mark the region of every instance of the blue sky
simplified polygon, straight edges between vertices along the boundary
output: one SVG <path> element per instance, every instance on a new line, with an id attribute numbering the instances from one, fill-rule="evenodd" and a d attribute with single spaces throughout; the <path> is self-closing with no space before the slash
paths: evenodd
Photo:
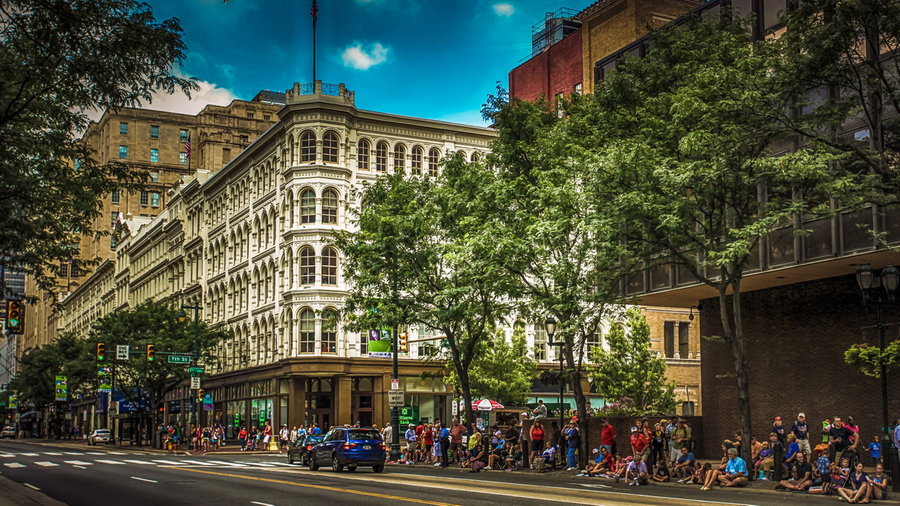
<path id="1" fill-rule="evenodd" d="M 542 19 L 545 13 L 564 7 L 580 10 L 593 2 L 589 0 L 565 2 L 530 0 L 319 0 L 317 39 L 317 78 L 325 82 L 344 83 L 355 92 L 358 108 L 472 124 L 483 124 L 479 111 L 487 95 L 494 92 L 497 80 L 506 88 L 508 72 L 530 53 L 531 26 Z M 311 0 L 183 0 L 149 0 L 157 19 L 176 17 L 181 20 L 188 52 L 181 71 L 200 79 L 203 89 L 190 106 L 199 110 L 206 103 L 226 103 L 232 97 L 251 99 L 259 89 L 284 91 L 294 82 L 311 82 Z M 183 106 L 181 97 L 163 97 L 147 107 L 173 110 Z"/>

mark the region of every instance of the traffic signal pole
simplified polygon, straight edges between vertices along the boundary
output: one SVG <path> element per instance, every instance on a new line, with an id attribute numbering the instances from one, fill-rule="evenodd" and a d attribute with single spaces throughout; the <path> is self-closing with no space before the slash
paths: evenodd
<path id="1" fill-rule="evenodd" d="M 391 408 L 392 439 L 390 449 L 390 460 L 396 462 L 400 460 L 400 445 L 399 408 L 395 406 Z M 394 326 L 392 333 L 392 380 L 399 380 L 398 355 L 398 334 L 398 327 Z"/>

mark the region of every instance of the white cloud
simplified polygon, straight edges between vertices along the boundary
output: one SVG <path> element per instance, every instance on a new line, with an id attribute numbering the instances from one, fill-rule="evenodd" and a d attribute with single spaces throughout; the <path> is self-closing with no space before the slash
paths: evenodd
<path id="1" fill-rule="evenodd" d="M 387 61 L 390 50 L 390 48 L 384 46 L 379 42 L 372 43 L 364 46 L 362 42 L 356 42 L 344 49 L 341 56 L 344 66 L 353 68 L 359 70 L 367 70 L 372 67 Z"/>
<path id="2" fill-rule="evenodd" d="M 219 87 L 214 83 L 199 80 L 195 82 L 199 86 L 199 90 L 192 91 L 190 99 L 180 91 L 170 94 L 160 91 L 154 92 L 151 103 L 143 103 L 139 108 L 195 115 L 201 111 L 206 105 L 227 105 L 237 97 L 228 89 Z M 92 120 L 96 121 L 100 119 L 104 111 L 94 110 L 88 112 L 88 117 Z"/>
<path id="3" fill-rule="evenodd" d="M 512 4 L 508 3 L 497 3 L 492 6 L 495 13 L 499 16 L 503 16 L 507 17 L 512 16 L 515 12 L 515 8 Z"/>

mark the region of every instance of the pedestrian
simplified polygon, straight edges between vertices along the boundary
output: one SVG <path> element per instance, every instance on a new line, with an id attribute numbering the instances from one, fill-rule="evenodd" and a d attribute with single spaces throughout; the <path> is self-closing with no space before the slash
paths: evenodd
<path id="1" fill-rule="evenodd" d="M 777 489 L 795 491 L 806 491 L 812 484 L 812 468 L 810 464 L 806 459 L 806 454 L 798 451 L 796 454 L 796 458 L 792 463 L 787 473 L 788 479 L 782 480 L 776 488 Z M 789 436 L 793 436 L 793 432 Z"/>
<path id="2" fill-rule="evenodd" d="M 649 485 L 649 476 L 648 469 L 645 462 L 643 462 L 640 455 L 635 455 L 632 461 L 627 465 L 625 473 L 625 482 L 629 485 L 634 486 L 645 485 Z M 643 437 L 643 432 L 639 434 Z"/>
<path id="3" fill-rule="evenodd" d="M 703 485 L 700 490 L 706 491 L 711 490 L 712 485 L 718 481 L 722 486 L 729 487 L 741 487 L 747 485 L 747 470 L 746 463 L 743 459 L 739 457 L 736 449 L 732 448 L 727 451 L 727 456 L 728 460 L 724 470 L 713 470 L 707 474 Z"/>
<path id="4" fill-rule="evenodd" d="M 441 451 L 440 456 L 440 464 L 442 468 L 447 468 L 449 465 L 449 458 L 448 456 L 450 444 L 450 431 L 443 422 L 440 425 L 441 429 L 439 433 L 438 440 L 436 446 L 439 446 Z"/>
<path id="5" fill-rule="evenodd" d="M 630 445 L 631 443 L 632 453 L 633 457 L 644 457 L 644 450 L 648 447 L 649 443 L 645 435 L 639 426 L 631 427 Z"/>
<path id="6" fill-rule="evenodd" d="M 575 423 L 570 422 L 567 426 L 565 436 L 567 451 L 567 462 L 568 466 L 567 471 L 571 471 L 576 470 L 576 452 L 579 446 L 580 438 L 578 429 Z"/>
<path id="7" fill-rule="evenodd" d="M 247 448 L 247 442 L 248 432 L 245 426 L 241 426 L 238 434 L 238 438 L 241 446 L 241 451 L 245 451 Z"/>
<path id="8" fill-rule="evenodd" d="M 677 458 L 680 453 L 681 448 L 686 447 L 690 450 L 690 444 L 692 437 L 692 432 L 690 427 L 686 423 L 684 419 L 679 419 L 673 432 L 673 436 L 670 442 L 670 460 L 677 460 Z"/>
<path id="9" fill-rule="evenodd" d="M 453 418 L 451 422 L 450 433 L 450 452 L 449 457 L 452 457 L 454 462 L 461 462 L 460 454 L 462 449 L 462 437 L 465 432 L 465 426 L 462 425 L 457 418 Z"/>
<path id="10" fill-rule="evenodd" d="M 833 456 L 832 461 L 836 462 L 840 461 L 846 451 L 850 448 L 851 444 L 850 438 L 853 433 L 853 431 L 843 425 L 842 417 L 835 417 L 828 434 Z"/>
<path id="11" fill-rule="evenodd" d="M 607 419 L 602 419 L 601 421 L 600 448 L 606 448 L 609 455 L 615 455 L 615 446 L 616 430 L 614 426 L 609 423 Z"/>
<path id="12" fill-rule="evenodd" d="M 862 462 L 857 462 L 854 467 L 854 471 L 851 472 L 844 486 L 838 489 L 839 496 L 850 503 L 855 503 L 860 501 L 865 502 L 869 502 L 869 482 L 868 475 L 863 471 L 864 466 Z"/>
<path id="13" fill-rule="evenodd" d="M 544 449 L 544 440 L 545 432 L 540 418 L 536 418 L 533 423 L 529 432 L 531 444 L 531 451 L 529 455 L 529 461 L 532 467 L 536 467 L 535 463 L 537 458 Z"/>
<path id="14" fill-rule="evenodd" d="M 807 425 L 805 414 L 801 412 L 797 415 L 797 419 L 793 423 L 791 427 L 791 433 L 794 434 L 799 447 L 800 451 L 808 456 L 812 453 L 809 441 L 809 437 L 808 424 Z"/>
<path id="15" fill-rule="evenodd" d="M 775 433 L 777 437 L 780 444 L 784 447 L 786 443 L 786 431 L 783 425 L 782 416 L 775 416 L 772 428 L 770 432 Z"/>
<path id="16" fill-rule="evenodd" d="M 865 451 L 869 452 L 874 464 L 876 465 L 882 462 L 881 452 L 882 450 L 880 442 L 878 435 L 873 435 L 872 440 L 869 445 L 865 449 Z"/>
<path id="17" fill-rule="evenodd" d="M 654 426 L 651 440 L 650 457 L 649 461 L 651 469 L 660 462 L 666 462 L 668 459 L 668 455 L 666 449 L 666 434 L 664 429 L 662 423 L 656 423 Z"/>
<path id="18" fill-rule="evenodd" d="M 412 465 L 416 456 L 417 444 L 416 427 L 414 424 L 410 423 L 407 430 L 405 434 L 405 438 L 407 442 L 406 455 L 406 465 Z"/>

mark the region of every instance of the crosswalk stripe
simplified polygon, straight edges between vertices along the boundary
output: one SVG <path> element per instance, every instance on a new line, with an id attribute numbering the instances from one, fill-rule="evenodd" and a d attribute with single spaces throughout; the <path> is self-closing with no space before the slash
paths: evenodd
<path id="1" fill-rule="evenodd" d="M 289 467 L 296 467 L 296 465 L 294 464 L 289 464 L 285 462 L 270 462 L 268 463 L 272 464 L 276 466 Z"/>
<path id="2" fill-rule="evenodd" d="M 48 455 L 57 456 L 63 455 L 62 453 L 54 452 L 43 452 L 44 455 Z"/>
<path id="3" fill-rule="evenodd" d="M 153 460 L 151 461 L 162 465 L 187 465 L 183 462 L 177 461 L 163 460 Z"/>
<path id="4" fill-rule="evenodd" d="M 98 459 L 95 462 L 107 464 L 124 465 L 124 463 L 122 462 L 110 460 Z"/>
<path id="5" fill-rule="evenodd" d="M 13 454 L 0 454 L 0 458 L 12 458 L 16 456 Z"/>
<path id="6" fill-rule="evenodd" d="M 219 465 L 223 465 L 233 467 L 248 467 L 244 464 L 236 463 L 232 462 L 220 461 L 207 461 L 213 464 Z"/>
<path id="7" fill-rule="evenodd" d="M 26 467 L 26 466 L 20 463 L 6 463 L 4 464 L 6 467 L 13 468 L 22 468 Z"/>
<path id="8" fill-rule="evenodd" d="M 94 465 L 90 462 L 88 462 L 77 460 L 73 460 L 71 461 L 64 461 L 64 463 L 77 466 L 87 466 Z"/>
<path id="9" fill-rule="evenodd" d="M 124 462 L 135 464 L 152 465 L 153 465 L 153 463 L 148 461 L 136 460 L 124 460 Z"/>
<path id="10" fill-rule="evenodd" d="M 30 457 L 37 456 L 40 454 L 36 453 L 22 453 L 19 455 L 24 456 L 28 456 Z"/>
<path id="11" fill-rule="evenodd" d="M 47 461 L 36 461 L 35 464 L 44 467 L 56 467 L 59 465 L 55 463 Z"/>
<path id="12" fill-rule="evenodd" d="M 276 467 L 275 465 L 267 463 L 261 462 L 248 462 L 245 464 L 252 465 L 262 467 Z"/>
<path id="13" fill-rule="evenodd" d="M 127 455 L 127 453 L 121 452 L 117 452 L 109 451 L 111 452 L 106 452 L 106 454 L 111 455 Z"/>
<path id="14" fill-rule="evenodd" d="M 184 460 L 182 461 L 191 464 L 205 466 L 210 466 L 215 465 L 205 461 L 193 460 Z"/>
<path id="15" fill-rule="evenodd" d="M 64 452 L 65 455 L 85 455 L 85 453 L 81 452 Z M 88 454 L 97 455 L 102 455 L 102 453 L 96 452 L 88 452 Z"/>

